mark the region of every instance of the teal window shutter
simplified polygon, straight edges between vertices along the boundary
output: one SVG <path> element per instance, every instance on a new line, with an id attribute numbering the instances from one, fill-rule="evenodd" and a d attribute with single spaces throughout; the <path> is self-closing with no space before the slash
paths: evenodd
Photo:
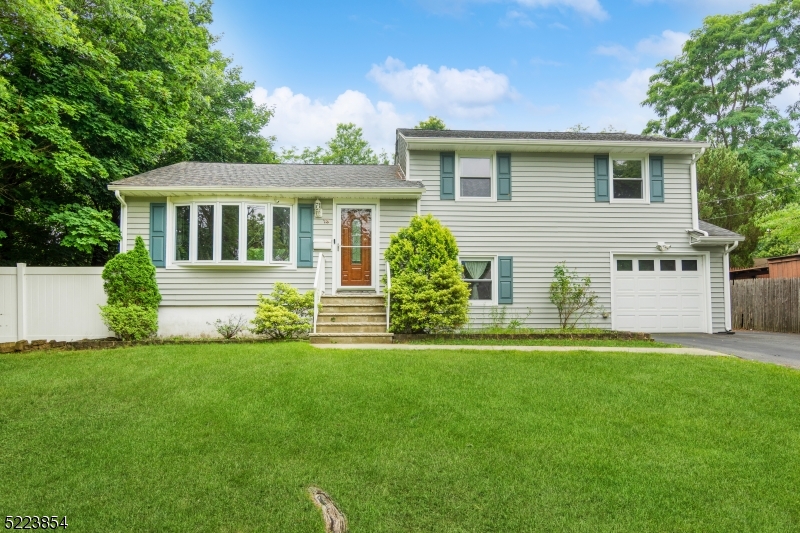
<path id="1" fill-rule="evenodd" d="M 455 200 L 455 153 L 440 153 L 440 200 Z"/>
<path id="2" fill-rule="evenodd" d="M 664 202 L 664 172 L 663 157 L 659 156 L 650 156 L 650 202 Z"/>
<path id="3" fill-rule="evenodd" d="M 497 200 L 511 201 L 511 154 L 498 154 L 497 157 L 498 164 L 497 187 Z"/>
<path id="4" fill-rule="evenodd" d="M 595 156 L 595 200 L 598 202 L 609 202 L 609 160 L 608 156 L 604 155 L 602 156 Z"/>
<path id="5" fill-rule="evenodd" d="M 298 226 L 297 267 L 313 267 L 313 222 L 314 208 L 313 204 L 298 204 Z"/>
<path id="6" fill-rule="evenodd" d="M 498 304 L 513 304 L 513 257 L 507 256 L 498 257 Z"/>
<path id="7" fill-rule="evenodd" d="M 149 237 L 150 257 L 155 267 L 166 267 L 166 203 L 150 203 L 150 232 Z"/>

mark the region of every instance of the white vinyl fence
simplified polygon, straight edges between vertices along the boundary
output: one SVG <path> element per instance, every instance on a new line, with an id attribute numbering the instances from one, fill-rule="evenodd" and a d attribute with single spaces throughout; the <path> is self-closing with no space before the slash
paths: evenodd
<path id="1" fill-rule="evenodd" d="M 48 340 L 65 341 L 102 338 L 113 336 L 100 319 L 98 305 L 104 305 L 106 301 L 101 279 L 102 267 L 27 267 L 23 262 L 14 267 L 0 267 L 0 342 L 11 342 L 21 340 Z"/>

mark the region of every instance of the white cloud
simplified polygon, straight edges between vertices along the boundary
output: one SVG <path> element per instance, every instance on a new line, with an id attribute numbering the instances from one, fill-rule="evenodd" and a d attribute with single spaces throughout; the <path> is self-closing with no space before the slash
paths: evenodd
<path id="1" fill-rule="evenodd" d="M 517 3 L 523 6 L 531 8 L 547 8 L 554 7 L 562 9 L 571 9 L 580 14 L 586 17 L 598 20 L 604 20 L 608 18 L 608 15 L 598 0 L 516 0 Z"/>
<path id="2" fill-rule="evenodd" d="M 598 128 L 612 125 L 617 129 L 623 129 L 632 133 L 638 133 L 655 114 L 648 108 L 643 108 L 640 104 L 646 97 L 650 77 L 656 73 L 656 69 L 649 68 L 645 69 L 636 69 L 624 80 L 619 79 L 603 80 L 596 82 L 588 92 L 589 97 L 596 112 L 593 122 Z"/>
<path id="3" fill-rule="evenodd" d="M 459 117 L 480 118 L 495 114 L 495 104 L 505 100 L 516 98 L 516 93 L 510 84 L 508 77 L 503 74 L 499 74 L 486 67 L 461 70 L 441 66 L 437 72 L 422 64 L 408 69 L 402 61 L 388 57 L 383 65 L 374 65 L 367 76 L 398 100 L 413 101 L 420 103 L 429 111 L 442 112 Z"/>
<path id="4" fill-rule="evenodd" d="M 392 103 L 379 101 L 375 104 L 363 93 L 349 89 L 341 94 L 331 103 L 326 104 L 318 100 L 313 100 L 304 94 L 294 93 L 289 87 L 280 87 L 269 93 L 265 88 L 256 87 L 251 95 L 257 104 L 266 104 L 274 109 L 274 116 L 262 133 L 266 135 L 276 135 L 279 146 L 320 146 L 334 136 L 337 123 L 353 122 L 364 130 L 364 135 L 374 148 L 385 149 L 389 152 L 393 151 L 395 128 L 412 123 L 412 118 L 397 111 Z"/>
<path id="5" fill-rule="evenodd" d="M 519 11 L 513 10 L 509 10 L 503 19 L 501 19 L 500 24 L 502 26 L 511 26 L 517 24 L 524 27 L 532 28 L 536 28 L 536 24 L 532 21 L 530 19 L 527 14 Z"/>
<path id="6" fill-rule="evenodd" d="M 648 37 L 639 41 L 632 50 L 618 44 L 599 46 L 593 51 L 597 54 L 613 57 L 625 62 L 635 63 L 645 57 L 649 58 L 664 59 L 672 59 L 681 53 L 683 45 L 690 36 L 686 33 L 664 30 L 660 35 Z"/>

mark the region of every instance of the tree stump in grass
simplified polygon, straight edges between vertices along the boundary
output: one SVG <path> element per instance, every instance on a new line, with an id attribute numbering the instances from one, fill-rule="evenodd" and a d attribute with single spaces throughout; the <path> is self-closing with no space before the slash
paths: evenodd
<path id="1" fill-rule="evenodd" d="M 312 500 L 316 506 L 320 509 L 325 525 L 325 529 L 326 533 L 347 533 L 347 523 L 345 515 L 340 511 L 329 495 L 319 488 L 311 486 L 308 490 Z"/>

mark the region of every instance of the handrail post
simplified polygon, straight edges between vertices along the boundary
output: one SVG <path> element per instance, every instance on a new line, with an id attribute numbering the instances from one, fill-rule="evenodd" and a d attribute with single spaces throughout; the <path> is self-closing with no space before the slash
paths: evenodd
<path id="1" fill-rule="evenodd" d="M 391 286 L 391 270 L 390 265 L 388 261 L 386 261 L 386 320 L 387 334 L 390 329 L 390 302 L 391 294 L 390 296 Z"/>
<path id="2" fill-rule="evenodd" d="M 318 257 L 318 262 L 313 286 L 314 294 L 314 298 L 313 321 L 312 325 L 313 329 L 313 333 L 317 333 L 318 309 L 321 295 L 324 294 L 325 286 L 325 261 L 324 256 L 321 252 Z"/>

